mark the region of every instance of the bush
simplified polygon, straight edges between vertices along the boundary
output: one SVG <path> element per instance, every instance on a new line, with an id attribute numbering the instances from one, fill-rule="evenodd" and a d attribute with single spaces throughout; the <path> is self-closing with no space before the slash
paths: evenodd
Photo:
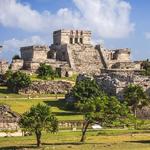
<path id="1" fill-rule="evenodd" d="M 27 87 L 31 84 L 31 80 L 29 76 L 25 73 L 19 71 L 17 72 L 16 72 L 11 75 L 10 76 L 7 81 L 7 86 L 9 91 L 13 92 L 18 93 L 19 89 Z"/>
<path id="2" fill-rule="evenodd" d="M 13 60 L 17 59 L 21 59 L 19 55 L 14 55 L 12 59 L 15 59 Z"/>
<path id="3" fill-rule="evenodd" d="M 6 80 L 7 81 L 13 74 L 12 70 L 10 68 L 9 71 L 8 69 L 4 75 L 3 74 L 4 80 Z"/>
<path id="4" fill-rule="evenodd" d="M 53 80 L 55 74 L 51 66 L 50 65 L 46 65 L 44 62 L 44 64 L 40 64 L 40 66 L 38 70 L 38 77 L 42 79 L 43 79 L 47 80 L 50 76 Z"/>

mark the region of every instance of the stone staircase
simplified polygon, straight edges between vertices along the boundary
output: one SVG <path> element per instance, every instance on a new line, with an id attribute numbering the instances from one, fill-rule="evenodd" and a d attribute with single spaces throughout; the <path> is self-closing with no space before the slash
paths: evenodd
<path id="1" fill-rule="evenodd" d="M 83 45 L 76 44 L 72 45 L 68 45 L 67 50 L 70 64 L 71 68 L 75 69 L 78 73 L 94 74 L 98 74 L 100 73 L 100 69 L 102 66 L 102 64 L 100 56 L 98 50 L 96 49 L 91 45 Z"/>

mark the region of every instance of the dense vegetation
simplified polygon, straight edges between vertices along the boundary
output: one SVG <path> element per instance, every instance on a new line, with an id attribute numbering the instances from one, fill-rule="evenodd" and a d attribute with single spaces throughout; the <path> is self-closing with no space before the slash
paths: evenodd
<path id="1" fill-rule="evenodd" d="M 10 71 L 6 73 L 5 77 L 7 80 L 7 86 L 9 91 L 16 93 L 20 90 L 19 89 L 27 87 L 31 84 L 31 80 L 29 76 L 27 74 L 20 71 L 18 71 L 14 73 L 13 73 Z"/>
<path id="2" fill-rule="evenodd" d="M 143 61 L 142 66 L 144 70 L 144 72 L 142 72 L 142 75 L 150 76 L 150 62 L 148 58 L 146 61 Z"/>
<path id="3" fill-rule="evenodd" d="M 18 55 L 14 55 L 12 59 L 14 60 L 16 59 L 20 59 L 22 58 Z"/>
<path id="4" fill-rule="evenodd" d="M 38 77 L 42 79 L 47 80 L 50 76 L 52 80 L 53 78 L 54 80 L 55 74 L 55 72 L 50 65 L 45 65 L 47 64 L 43 63 L 39 65 L 41 66 L 38 68 Z"/>

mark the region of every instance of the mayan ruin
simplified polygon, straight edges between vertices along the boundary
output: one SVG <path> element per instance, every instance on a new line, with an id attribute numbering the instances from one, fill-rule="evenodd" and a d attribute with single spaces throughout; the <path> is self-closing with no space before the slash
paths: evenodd
<path id="1" fill-rule="evenodd" d="M 120 49 L 110 50 L 101 46 L 102 45 L 93 45 L 91 41 L 91 31 L 75 30 L 59 30 L 53 32 L 53 42 L 54 43 L 49 46 L 35 45 L 31 46 L 23 47 L 20 49 L 21 55 L 21 59 L 16 60 L 12 60 L 12 65 L 11 63 L 12 70 L 16 71 L 17 70 L 28 70 L 32 72 L 36 72 L 40 64 L 41 63 L 45 63 L 50 65 L 55 69 L 59 69 L 62 76 L 66 76 L 66 75 L 70 76 L 73 72 L 82 73 L 80 74 L 86 73 L 84 74 L 98 75 L 104 71 L 105 70 L 130 70 L 137 71 L 141 69 L 141 65 L 140 62 L 133 62 L 130 58 L 131 50 L 127 48 L 123 49 Z"/>
<path id="2" fill-rule="evenodd" d="M 132 50 L 128 48 L 114 49 L 108 49 L 100 45 L 92 45 L 92 35 L 91 31 L 79 30 L 68 30 L 62 29 L 64 30 L 53 31 L 53 42 L 50 46 L 36 45 L 29 46 L 20 48 L 21 58 L 17 59 L 13 59 L 10 65 L 11 68 L 14 72 L 20 70 L 27 71 L 31 73 L 36 73 L 41 63 L 44 63 L 48 65 L 52 66 L 53 69 L 58 71 L 61 77 L 70 77 L 74 74 L 83 74 L 88 75 L 95 76 L 96 80 L 99 84 L 108 94 L 116 96 L 121 99 L 123 98 L 123 89 L 128 85 L 132 83 L 139 84 L 143 87 L 148 94 L 150 94 L 150 78 L 148 77 L 141 76 L 140 73 L 143 70 L 142 65 L 142 61 L 132 61 L 131 56 Z M 1 73 L 5 73 L 8 68 L 8 64 L 5 60 L 0 63 Z"/>
<path id="3" fill-rule="evenodd" d="M 0 150 L 150 150 L 150 20 L 150 1 L 118 0 L 0 0 Z"/>

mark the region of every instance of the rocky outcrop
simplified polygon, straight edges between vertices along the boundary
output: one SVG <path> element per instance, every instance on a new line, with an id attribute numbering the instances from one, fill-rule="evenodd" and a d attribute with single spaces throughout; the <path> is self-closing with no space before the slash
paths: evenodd
<path id="1" fill-rule="evenodd" d="M 95 79 L 97 83 L 107 94 L 112 96 L 116 96 L 121 100 L 122 100 L 124 95 L 124 91 L 125 87 L 126 87 L 130 84 L 140 85 L 144 90 L 150 97 L 150 77 L 148 76 L 143 76 L 132 73 L 133 74 L 129 74 L 122 72 L 116 72 L 114 73 L 104 73 L 98 76 L 94 76 L 94 77 L 86 75 L 79 75 L 77 78 L 77 82 L 78 82 L 85 79 L 91 79 L 91 80 Z"/>
<path id="2" fill-rule="evenodd" d="M 72 84 L 70 82 L 64 81 L 34 81 L 29 87 L 21 89 L 19 92 L 21 94 L 64 94 L 68 92 L 72 88 Z"/>
<path id="3" fill-rule="evenodd" d="M 149 96 L 150 94 L 150 77 L 146 76 L 136 75 L 135 74 L 129 75 L 115 74 L 117 73 L 113 74 L 109 74 L 105 73 L 107 74 L 102 74 L 99 76 L 95 77 L 96 80 L 98 84 L 104 91 L 110 95 L 112 95 L 116 96 L 120 99 L 123 99 L 124 91 L 125 87 L 126 87 L 130 84 L 140 85 Z"/>
<path id="4" fill-rule="evenodd" d="M 3 131 L 8 130 L 6 131 L 18 130 L 19 127 L 18 124 L 20 117 L 20 115 L 10 110 L 12 109 L 8 108 L 10 107 L 6 105 L 0 105 L 0 131 Z"/>

